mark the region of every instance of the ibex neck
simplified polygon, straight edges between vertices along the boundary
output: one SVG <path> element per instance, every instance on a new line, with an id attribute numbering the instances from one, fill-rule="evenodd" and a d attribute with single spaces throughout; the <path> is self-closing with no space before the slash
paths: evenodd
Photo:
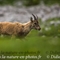
<path id="1" fill-rule="evenodd" d="M 30 21 L 26 23 L 25 22 L 24 26 L 26 29 L 31 30 L 32 28 L 32 23 Z"/>
<path id="2" fill-rule="evenodd" d="M 30 31 L 32 29 L 31 26 L 32 25 L 31 22 L 28 22 L 24 24 L 23 23 L 24 28 L 23 32 L 24 30 L 25 34 L 26 36 Z"/>

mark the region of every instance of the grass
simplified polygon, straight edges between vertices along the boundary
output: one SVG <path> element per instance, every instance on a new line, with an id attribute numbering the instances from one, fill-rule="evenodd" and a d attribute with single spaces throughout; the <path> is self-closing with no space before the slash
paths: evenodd
<path id="1" fill-rule="evenodd" d="M 56 55 L 57 54 L 58 55 L 57 51 L 58 52 L 60 52 L 60 36 L 59 38 L 60 34 L 58 37 L 58 33 L 59 35 L 60 33 L 55 32 L 60 29 L 60 25 L 58 24 L 57 26 L 59 27 L 55 27 L 55 25 L 46 25 L 50 23 L 49 21 L 51 20 L 48 21 L 44 23 L 46 24 L 42 24 L 41 22 L 42 26 L 41 24 L 42 30 L 39 32 L 35 30 L 31 30 L 31 31 L 26 37 L 22 39 L 15 37 L 11 38 L 11 36 L 0 36 L 0 55 L 6 55 L 4 56 L 9 55 L 11 56 L 12 55 L 20 56 L 21 55 L 27 56 L 25 55 L 38 55 L 36 56 L 41 55 L 42 55 L 42 58 L 39 60 L 51 60 L 51 58 L 47 59 L 46 56 L 48 55 L 52 55 L 52 54 Z M 52 30 L 47 30 L 46 32 L 45 28 L 48 27 L 52 28 L 50 29 Z M 36 59 L 26 59 L 29 60 L 38 60 Z M 24 59 L 17 59 L 20 60 L 26 60 Z M 56 53 L 52 53 L 50 52 L 55 52 L 56 50 Z M 13 60 L 12 58 L 11 60 Z M 16 58 L 15 60 L 17 60 Z M 53 58 L 52 60 L 54 60 Z"/>
<path id="2" fill-rule="evenodd" d="M 28 35 L 28 36 L 25 37 L 27 38 L 24 38 L 21 40 L 17 38 L 12 38 L 12 40 L 9 36 L 9 38 L 5 37 L 1 38 L 3 37 L 0 37 L 0 52 L 2 55 L 1 51 L 4 52 L 3 55 L 23 55 L 24 54 L 18 54 L 20 53 L 16 54 L 13 54 L 15 53 L 11 54 L 12 53 L 9 54 L 5 52 L 28 52 L 26 51 L 31 52 L 38 52 L 38 50 L 43 57 L 45 57 L 45 58 L 41 58 L 44 59 L 45 59 L 47 58 L 45 56 L 48 54 L 50 54 L 50 51 L 58 51 L 59 53 L 60 49 L 60 38 L 56 37 L 48 37 L 44 36 L 46 37 L 42 36 L 39 36 L 37 31 L 32 30 Z M 33 54 L 30 55 L 38 55 L 37 54 L 37 53 Z M 26 54 L 24 55 L 29 55 L 29 54 L 30 53 Z M 47 52 L 49 53 L 46 53 Z M 53 58 L 53 60 L 54 60 L 54 59 Z"/>

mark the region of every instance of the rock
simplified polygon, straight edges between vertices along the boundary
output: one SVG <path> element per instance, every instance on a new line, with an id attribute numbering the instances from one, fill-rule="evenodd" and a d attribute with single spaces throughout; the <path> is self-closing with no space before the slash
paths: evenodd
<path id="1" fill-rule="evenodd" d="M 13 22 L 22 22 L 23 23 L 29 21 L 31 16 L 33 15 L 31 15 L 32 13 L 37 15 L 38 17 L 42 19 L 42 21 L 46 21 L 47 19 L 56 17 L 60 17 L 60 6 L 58 5 L 53 5 L 49 7 L 50 6 L 41 5 L 29 7 L 19 7 L 11 6 L 7 5 L 9 6 L 0 6 L 0 22 L 8 21 Z"/>

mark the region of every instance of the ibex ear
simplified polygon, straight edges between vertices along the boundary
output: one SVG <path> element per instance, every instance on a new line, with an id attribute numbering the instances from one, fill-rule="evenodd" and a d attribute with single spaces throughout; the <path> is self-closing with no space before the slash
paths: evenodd
<path id="1" fill-rule="evenodd" d="M 30 21 L 33 22 L 33 18 L 31 17 L 30 16 Z"/>

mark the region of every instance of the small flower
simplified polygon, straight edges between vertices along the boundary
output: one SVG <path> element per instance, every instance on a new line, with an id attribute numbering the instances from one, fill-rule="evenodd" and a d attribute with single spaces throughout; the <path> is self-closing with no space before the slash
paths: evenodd
<path id="1" fill-rule="evenodd" d="M 51 29 L 50 27 L 46 27 L 45 30 L 47 31 Z"/>

